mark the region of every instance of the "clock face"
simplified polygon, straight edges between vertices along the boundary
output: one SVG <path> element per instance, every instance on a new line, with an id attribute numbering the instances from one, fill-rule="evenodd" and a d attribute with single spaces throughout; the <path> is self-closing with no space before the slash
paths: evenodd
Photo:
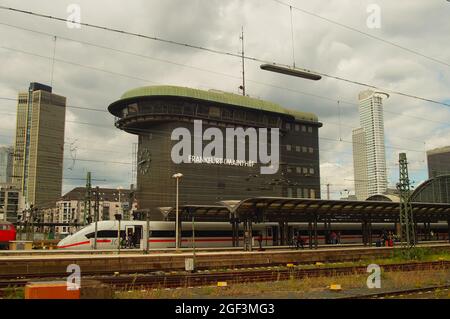
<path id="1" fill-rule="evenodd" d="M 137 167 L 139 171 L 142 175 L 146 175 L 148 173 L 150 166 L 151 160 L 151 156 L 150 151 L 146 148 L 145 148 L 141 150 L 138 155 Z"/>

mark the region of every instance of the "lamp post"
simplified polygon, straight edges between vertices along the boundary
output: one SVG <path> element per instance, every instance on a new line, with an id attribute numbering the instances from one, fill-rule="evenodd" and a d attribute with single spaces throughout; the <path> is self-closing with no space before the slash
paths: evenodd
<path id="1" fill-rule="evenodd" d="M 115 217 L 118 222 L 118 231 L 117 235 L 118 241 L 118 254 L 120 254 L 121 238 L 120 232 L 121 230 L 121 221 L 122 215 L 120 214 L 116 214 L 114 215 Z"/>
<path id="2" fill-rule="evenodd" d="M 176 239 L 175 237 L 176 243 L 176 249 L 178 252 L 179 248 L 179 181 L 183 176 L 183 174 L 181 173 L 176 173 L 171 177 L 176 179 Z"/>
<path id="3" fill-rule="evenodd" d="M 150 218 L 149 220 L 150 211 L 148 208 L 146 211 L 146 248 L 144 253 L 147 254 L 149 254 L 149 250 L 150 236 Z"/>
<path id="4" fill-rule="evenodd" d="M 123 214 L 122 206 L 121 197 L 121 191 L 123 188 L 124 187 L 120 186 L 117 188 L 118 192 L 119 208 L 119 213 L 122 214 Z"/>
<path id="5" fill-rule="evenodd" d="M 195 228 L 194 213 L 192 213 L 192 233 L 193 255 L 193 271 L 195 271 L 196 257 L 196 252 L 195 235 Z"/>

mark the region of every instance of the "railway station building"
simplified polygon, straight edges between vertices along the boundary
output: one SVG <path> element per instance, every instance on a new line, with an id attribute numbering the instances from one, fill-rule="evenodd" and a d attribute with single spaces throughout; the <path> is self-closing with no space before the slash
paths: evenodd
<path id="1" fill-rule="evenodd" d="M 287 109 L 275 103 L 240 95 L 218 91 L 208 91 L 176 86 L 150 86 L 133 89 L 125 93 L 108 107 L 109 112 L 115 116 L 115 127 L 138 136 L 136 196 L 140 209 L 151 209 L 153 221 L 162 217 L 157 207 L 174 207 L 176 199 L 176 181 L 172 177 L 176 172 L 184 175 L 179 181 L 179 204 L 212 205 L 224 200 L 240 200 L 257 196 L 272 196 L 320 199 L 319 139 L 319 129 L 322 125 L 315 114 Z M 245 158 L 239 157 L 240 145 L 244 144 Z M 181 161 L 173 156 L 181 155 Z M 192 139 L 186 142 L 186 135 Z"/>

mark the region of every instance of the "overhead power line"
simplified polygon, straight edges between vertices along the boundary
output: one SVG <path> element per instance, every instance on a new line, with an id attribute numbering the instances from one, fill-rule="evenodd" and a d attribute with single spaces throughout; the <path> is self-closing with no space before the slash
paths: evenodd
<path id="1" fill-rule="evenodd" d="M 384 43 L 395 47 L 401 49 L 410 53 L 424 58 L 437 63 L 450 67 L 450 63 L 446 62 L 424 54 L 417 51 L 398 44 L 393 42 L 371 34 L 345 24 L 336 21 L 306 10 L 289 4 L 285 2 L 278 0 L 271 0 L 284 6 L 288 7 L 292 10 L 293 9 L 303 13 L 325 21 L 338 26 L 346 29 L 363 35 L 370 38 Z"/>
<path id="2" fill-rule="evenodd" d="M 177 41 L 165 39 L 159 37 L 142 34 L 99 25 L 73 21 L 68 22 L 77 23 L 83 26 L 116 33 L 165 43 L 205 51 L 212 53 L 234 57 L 241 59 L 243 58 L 249 60 L 261 63 L 270 64 L 291 68 L 291 66 L 284 64 L 265 60 L 258 58 L 225 51 Z M 383 88 L 362 82 L 348 79 L 338 76 L 328 74 L 321 72 L 296 67 L 295 69 L 310 73 L 315 73 L 325 77 L 337 80 L 386 92 L 402 96 L 450 107 L 449 103 L 439 101 L 410 94 Z M 1 9 L 10 11 L 62 22 L 67 23 L 67 19 L 20 9 L 2 6 L 0 6 Z M 144 79 L 136 78 L 134 79 L 148 81 Z M 7 47 L 2 47 L 6 49 L 12 49 Z"/>

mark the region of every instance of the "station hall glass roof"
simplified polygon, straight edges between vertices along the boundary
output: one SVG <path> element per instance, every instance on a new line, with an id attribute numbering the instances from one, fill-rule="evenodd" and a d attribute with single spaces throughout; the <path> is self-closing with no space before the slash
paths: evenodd
<path id="1" fill-rule="evenodd" d="M 373 222 L 398 222 L 399 216 L 399 203 L 394 202 L 330 200 L 271 197 L 256 197 L 243 200 L 233 205 L 216 205 L 212 206 L 200 205 L 183 205 L 179 207 L 180 218 L 185 221 L 190 221 L 193 215 L 196 221 L 226 221 L 251 219 L 256 222 L 280 222 L 284 221 L 293 222 L 309 222 L 316 216 L 318 221 L 341 222 L 361 222 L 365 220 Z M 450 204 L 434 203 L 412 203 L 413 211 L 416 222 L 423 222 L 427 221 L 434 222 L 450 220 Z M 175 208 L 170 208 L 166 216 L 168 220 L 175 220 Z"/>

